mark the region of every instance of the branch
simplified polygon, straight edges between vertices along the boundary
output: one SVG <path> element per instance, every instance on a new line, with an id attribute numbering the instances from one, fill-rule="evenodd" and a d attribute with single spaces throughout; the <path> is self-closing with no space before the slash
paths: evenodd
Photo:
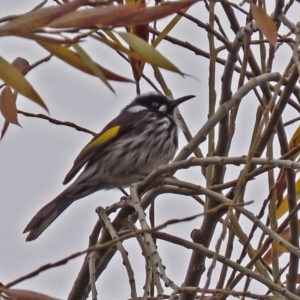
<path id="1" fill-rule="evenodd" d="M 77 131 L 81 131 L 87 133 L 88 133 L 94 136 L 96 135 L 96 133 L 85 128 L 79 126 L 71 122 L 67 121 L 60 121 L 56 119 L 50 117 L 43 114 L 35 114 L 18 110 L 17 112 L 25 116 L 30 117 L 42 119 L 46 120 L 56 125 L 61 125 L 73 128 L 77 130 Z"/>

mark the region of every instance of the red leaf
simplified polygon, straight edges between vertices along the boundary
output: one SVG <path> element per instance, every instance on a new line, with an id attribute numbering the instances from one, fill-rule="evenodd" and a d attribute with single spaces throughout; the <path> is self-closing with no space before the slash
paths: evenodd
<path id="1" fill-rule="evenodd" d="M 196 2 L 196 0 L 186 0 L 182 1 L 170 2 L 151 7 L 143 7 L 143 5 L 135 4 L 115 6 L 114 5 L 72 12 L 57 19 L 48 25 L 49 27 L 58 28 L 90 28 L 98 25 L 113 26 L 121 26 L 130 25 L 147 24 L 149 23 L 167 16 L 179 11 L 184 8 L 190 6 Z"/>
<path id="2" fill-rule="evenodd" d="M 23 31 L 33 31 L 47 25 L 49 23 L 59 17 L 70 12 L 75 10 L 79 7 L 87 2 L 87 0 L 77 0 L 71 1 L 63 5 L 53 6 L 49 7 L 45 7 L 37 10 L 31 11 L 16 18 L 0 27 L 0 32 L 19 33 Z"/>
<path id="3" fill-rule="evenodd" d="M 141 7 L 141 5 L 118 5 L 120 6 L 108 5 L 110 6 L 101 7 L 73 12 L 59 18 L 50 23 L 48 26 L 54 28 L 86 28 L 93 27 L 97 25 L 110 25 L 115 24 L 119 21 L 127 18 L 138 11 Z"/>
<path id="4" fill-rule="evenodd" d="M 26 74 L 28 70 L 28 69 L 30 66 L 29 62 L 25 59 L 21 57 L 17 57 L 11 64 L 21 71 L 23 73 L 21 74 Z"/>
<path id="5" fill-rule="evenodd" d="M 140 79 L 142 75 L 145 63 L 144 61 L 131 57 L 130 60 L 134 76 L 135 80 L 138 82 Z M 136 35 L 141 38 L 147 42 L 148 42 L 149 36 L 149 25 L 147 24 L 143 24 L 141 25 L 133 25 L 132 28 L 132 33 Z"/>
<path id="6" fill-rule="evenodd" d="M 10 123 L 15 124 L 20 126 L 17 117 L 16 98 L 16 94 L 13 93 L 10 87 L 7 86 L 3 88 L 3 89 L 0 96 L 0 110 L 5 119 Z"/>

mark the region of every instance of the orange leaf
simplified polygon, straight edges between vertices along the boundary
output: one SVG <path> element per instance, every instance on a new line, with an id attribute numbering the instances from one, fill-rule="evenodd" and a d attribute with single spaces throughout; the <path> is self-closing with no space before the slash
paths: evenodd
<path id="1" fill-rule="evenodd" d="M 251 13 L 252 13 L 253 18 L 256 22 L 257 26 L 260 30 L 265 36 L 267 38 L 271 45 L 275 46 L 277 41 L 277 30 L 276 25 L 272 18 L 260 7 L 256 6 L 254 3 L 250 2 Z"/>
<path id="2" fill-rule="evenodd" d="M 3 89 L 0 96 L 0 110 L 5 119 L 9 122 L 13 124 L 20 125 L 17 118 L 16 97 L 16 93 L 14 94 L 11 89 L 11 88 L 7 86 L 3 88 Z"/>

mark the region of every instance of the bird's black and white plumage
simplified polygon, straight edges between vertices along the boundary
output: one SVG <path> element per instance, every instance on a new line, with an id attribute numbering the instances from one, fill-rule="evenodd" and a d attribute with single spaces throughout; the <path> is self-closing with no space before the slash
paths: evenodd
<path id="1" fill-rule="evenodd" d="M 178 146 L 178 127 L 174 113 L 175 107 L 194 96 L 186 96 L 173 100 L 161 94 L 151 93 L 137 96 L 134 100 L 123 109 L 118 116 L 114 119 L 84 147 L 75 160 L 73 166 L 66 176 L 63 184 L 69 183 L 82 168 L 82 171 L 72 184 L 54 199 L 46 205 L 36 214 L 25 228 L 24 233 L 29 232 L 26 240 L 30 241 L 35 239 L 70 205 L 75 201 L 103 189 L 108 189 L 128 187 L 135 182 L 141 180 L 141 174 L 148 174 L 161 165 L 166 164 L 173 158 Z"/>

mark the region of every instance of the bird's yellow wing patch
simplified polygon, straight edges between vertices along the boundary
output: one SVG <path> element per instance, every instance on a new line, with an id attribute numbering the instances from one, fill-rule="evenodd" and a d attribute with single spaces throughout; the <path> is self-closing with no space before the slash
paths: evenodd
<path id="1" fill-rule="evenodd" d="M 107 130 L 102 134 L 98 137 L 92 142 L 92 146 L 97 146 L 102 144 L 110 140 L 115 137 L 118 133 L 121 126 L 115 126 Z"/>
<path id="2" fill-rule="evenodd" d="M 115 126 L 107 130 L 103 133 L 94 139 L 88 144 L 86 145 L 82 151 L 82 152 L 86 153 L 93 149 L 97 148 L 97 146 L 99 146 L 107 142 L 116 136 L 117 136 L 118 133 L 121 127 L 122 126 Z"/>

